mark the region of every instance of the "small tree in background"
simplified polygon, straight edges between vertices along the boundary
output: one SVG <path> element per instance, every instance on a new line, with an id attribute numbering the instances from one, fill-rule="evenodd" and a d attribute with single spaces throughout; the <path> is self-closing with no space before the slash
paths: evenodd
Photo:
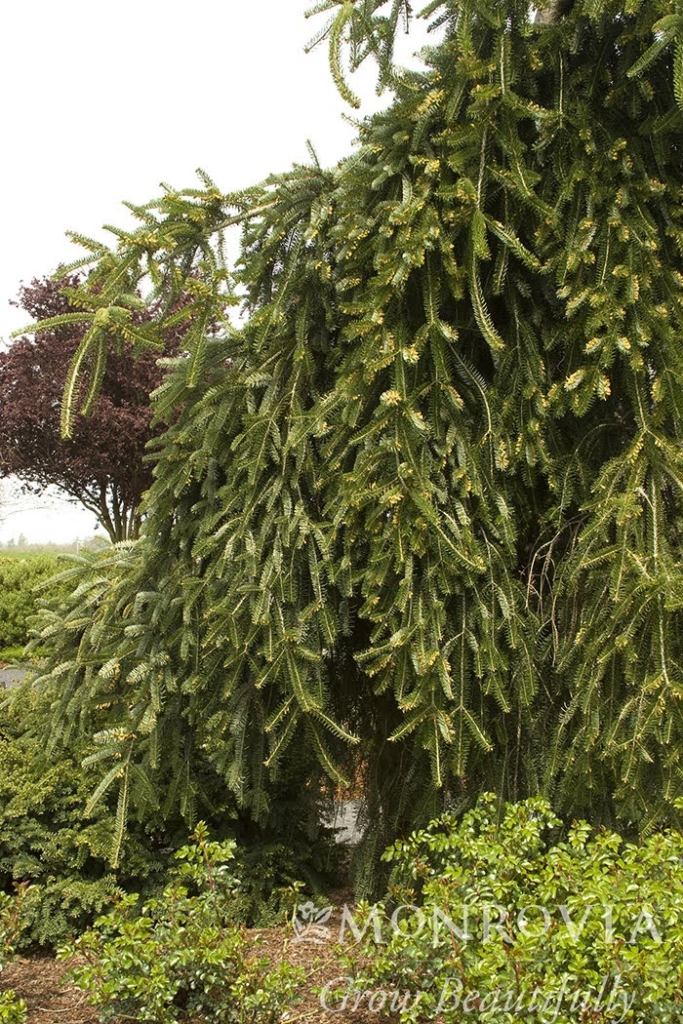
<path id="1" fill-rule="evenodd" d="M 60 431 L 60 405 L 68 368 L 85 334 L 83 325 L 76 322 L 57 326 L 37 337 L 22 337 L 0 356 L 0 477 L 16 476 L 26 490 L 39 493 L 52 485 L 92 512 L 113 543 L 137 537 L 140 529 L 140 501 L 151 480 L 151 469 L 144 459 L 145 447 L 156 432 L 151 423 L 150 393 L 161 383 L 163 372 L 157 364 L 161 351 L 149 350 L 135 360 L 130 358 L 131 342 L 124 342 L 108 363 L 104 373 L 100 398 L 88 416 L 79 417 L 70 440 L 62 438 Z M 18 305 L 38 321 L 79 311 L 71 305 L 70 292 L 78 283 L 75 277 L 57 282 L 46 277 L 21 288 Z M 165 333 L 166 354 L 177 353 L 180 338 L 178 332 Z"/>

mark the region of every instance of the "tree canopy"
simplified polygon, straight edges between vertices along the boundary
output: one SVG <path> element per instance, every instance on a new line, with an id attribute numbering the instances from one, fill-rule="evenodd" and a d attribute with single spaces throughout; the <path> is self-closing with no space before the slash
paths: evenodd
<path id="1" fill-rule="evenodd" d="M 69 365 L 83 339 L 84 329 L 78 318 L 83 311 L 72 307 L 70 298 L 79 284 L 76 277 L 59 281 L 38 278 L 20 290 L 19 306 L 36 320 L 66 317 L 66 322 L 40 333 L 36 338 L 22 337 L 0 354 L 0 476 L 16 476 L 27 489 L 39 492 L 52 485 L 92 512 L 113 542 L 136 537 L 140 529 L 140 499 L 152 480 L 151 467 L 145 461 L 145 447 L 158 430 L 152 428 L 151 392 L 162 383 L 163 371 L 157 364 L 161 352 L 151 349 L 132 360 L 129 343 L 124 343 L 120 352 L 112 354 L 98 384 L 100 394 L 89 415 L 77 418 L 71 439 L 62 438 L 60 429 L 61 401 Z M 165 333 L 164 344 L 167 355 L 177 354 L 181 338 L 178 330 Z"/>
<path id="2" fill-rule="evenodd" d="M 348 42 L 352 63 L 375 51 L 395 97 L 386 111 L 361 123 L 359 152 L 329 172 L 313 161 L 243 193 L 224 195 L 210 180 L 136 208 L 141 225 L 110 249 L 87 241 L 95 265 L 80 300 L 92 324 L 73 365 L 63 413 L 69 428 L 81 373 L 96 382 L 109 331 L 129 332 L 131 300 L 146 274 L 169 309 L 184 287 L 192 291 L 186 360 L 176 360 L 157 396 L 157 414 L 165 419 L 141 542 L 83 564 L 79 598 L 44 624 L 51 651 L 45 674 L 56 683 L 56 736 L 91 729 L 112 761 L 99 789 L 120 786 L 120 817 L 148 802 L 180 800 L 190 816 L 201 795 L 192 764 L 200 751 L 254 817 L 266 821 L 273 782 L 306 749 L 304 787 L 361 776 L 368 825 L 358 867 L 362 873 L 389 839 L 445 807 L 463 808 L 486 788 L 512 800 L 542 791 L 562 812 L 642 828 L 675 813 L 683 762 L 680 532 L 683 503 L 681 436 L 683 12 L 666 0 L 578 0 L 552 23 L 537 22 L 525 0 L 437 0 L 428 10 L 445 29 L 422 74 L 391 68 L 391 44 L 403 3 L 379 23 L 385 4 L 321 4 L 336 16 L 327 30 L 335 75 Z M 242 224 L 241 256 L 232 278 L 222 258 L 221 232 Z M 234 328 L 223 316 L 235 280 L 246 296 L 244 324 Z M 218 337 L 206 331 L 212 318 L 224 325 Z"/>

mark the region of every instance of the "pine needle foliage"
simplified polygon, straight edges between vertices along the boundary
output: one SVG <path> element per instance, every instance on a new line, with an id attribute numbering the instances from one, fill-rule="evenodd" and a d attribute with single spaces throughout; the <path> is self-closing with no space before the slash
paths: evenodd
<path id="1" fill-rule="evenodd" d="M 352 67 L 373 52 L 395 97 L 388 110 L 361 124 L 359 152 L 331 171 L 303 165 L 240 194 L 224 195 L 209 181 L 136 209 L 141 226 L 95 257 L 88 286 L 96 324 L 119 324 L 145 274 L 169 306 L 182 290 L 194 290 L 186 357 L 174 361 L 156 398 L 157 416 L 168 424 L 159 444 L 143 540 L 85 571 L 70 616 L 44 628 L 41 643 L 52 648 L 47 671 L 60 683 L 54 732 L 91 727 L 108 700 L 117 711 L 102 734 L 103 789 L 120 786 L 121 823 L 134 793 L 179 801 L 189 815 L 196 797 L 195 760 L 200 750 L 257 820 L 265 820 L 278 772 L 299 773 L 301 788 L 362 778 L 368 827 L 361 875 L 388 839 L 446 807 L 463 808 L 485 789 L 512 801 L 542 790 L 564 811 L 645 827 L 671 814 L 683 780 L 683 577 L 679 553 L 683 505 L 682 404 L 683 257 L 681 51 L 683 5 L 665 0 L 579 0 L 539 22 L 524 0 L 444 0 L 427 11 L 445 30 L 423 74 L 391 69 L 393 38 L 406 4 L 327 3 L 333 71 L 339 82 L 347 43 Z M 239 222 L 244 234 L 235 280 L 246 297 L 244 323 L 232 328 L 223 317 L 234 287 L 221 256 L 220 233 Z M 101 348 L 91 337 L 72 373 L 97 364 Z"/>

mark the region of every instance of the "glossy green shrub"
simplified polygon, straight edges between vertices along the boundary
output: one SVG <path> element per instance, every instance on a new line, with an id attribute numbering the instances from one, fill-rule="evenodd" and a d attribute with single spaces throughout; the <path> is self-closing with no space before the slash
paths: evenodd
<path id="1" fill-rule="evenodd" d="M 385 858 L 393 866 L 391 904 L 383 907 L 376 936 L 370 927 L 362 945 L 371 965 L 356 972 L 354 986 L 368 1001 L 375 992 L 375 1008 L 395 1009 L 403 1023 L 441 1019 L 445 1024 L 470 1020 L 500 1024 L 523 1018 L 531 1024 L 624 1021 L 634 1024 L 671 1024 L 683 1020 L 683 836 L 674 830 L 652 835 L 636 845 L 607 830 L 596 832 L 582 821 L 565 830 L 542 799 L 501 807 L 489 795 L 460 820 L 445 816 L 386 851 Z"/>
<path id="2" fill-rule="evenodd" d="M 180 865 L 175 878 L 158 899 L 148 900 L 139 908 L 137 896 L 122 897 L 111 912 L 97 921 L 95 927 L 59 953 L 65 960 L 77 954 L 80 959 L 71 970 L 71 978 L 97 1008 L 102 1022 L 124 1018 L 152 1024 L 172 1022 L 222 1022 L 275 1024 L 292 1000 L 303 973 L 284 962 L 272 968 L 267 960 L 257 960 L 243 929 L 231 922 L 230 903 L 238 883 L 233 873 L 234 842 L 210 842 L 205 825 L 198 825 L 191 844 L 177 853 Z"/>
<path id="3" fill-rule="evenodd" d="M 27 1006 L 24 1000 L 16 996 L 13 990 L 6 990 L 0 993 L 0 1024 L 23 1024 L 27 1019 Z"/>
<path id="4" fill-rule="evenodd" d="M 0 973 L 4 968 L 6 964 L 13 956 L 16 943 L 24 925 L 23 914 L 27 892 L 25 886 L 20 886 L 14 897 L 0 892 Z M 0 1024 L 23 1024 L 27 1017 L 27 1009 L 25 1001 L 17 997 L 12 989 L 0 991 Z"/>
<path id="5" fill-rule="evenodd" d="M 42 586 L 68 566 L 64 557 L 49 555 L 36 555 L 23 558 L 17 557 L 7 558 L 0 557 L 0 649 L 22 647 L 28 643 L 31 618 L 38 612 L 42 600 L 65 592 L 66 586 L 62 580 L 48 586 Z"/>

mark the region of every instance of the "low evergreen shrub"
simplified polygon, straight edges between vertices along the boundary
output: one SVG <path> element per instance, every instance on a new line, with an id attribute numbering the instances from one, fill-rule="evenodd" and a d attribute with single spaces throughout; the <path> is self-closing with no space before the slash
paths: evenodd
<path id="1" fill-rule="evenodd" d="M 14 690 L 0 708 L 0 892 L 12 893 L 16 884 L 31 883 L 23 911 L 23 945 L 53 947 L 81 932 L 103 913 L 116 893 L 141 893 L 145 899 L 158 895 L 167 883 L 174 852 L 185 845 L 191 828 L 177 812 L 168 814 L 148 803 L 132 809 L 120 847 L 117 840 L 117 801 L 114 792 L 89 806 L 98 782 L 97 764 L 88 763 L 88 758 L 97 756 L 97 747 L 65 735 L 64 742 L 49 748 L 51 712 L 55 691 L 36 689 L 30 682 Z M 238 814 L 232 794 L 227 794 L 218 777 L 208 769 L 201 777 L 202 808 L 212 813 L 208 823 L 216 835 L 235 840 L 235 866 L 240 879 L 225 910 L 233 924 L 267 926 L 282 922 L 290 907 L 290 889 L 302 879 L 301 891 L 316 894 L 340 869 L 339 851 L 323 827 L 309 837 L 301 824 L 289 814 L 285 791 L 274 829 L 266 833 Z M 116 867 L 111 862 L 115 847 L 120 849 Z"/>
<path id="2" fill-rule="evenodd" d="M 170 839 L 151 822 L 147 831 L 134 824 L 125 840 L 118 868 L 113 870 L 110 860 L 116 816 L 105 802 L 95 807 L 91 815 L 86 815 L 87 802 L 95 785 L 92 769 L 82 767 L 81 760 L 89 752 L 84 748 L 46 750 L 45 726 L 50 710 L 50 697 L 25 685 L 13 693 L 0 709 L 0 890 L 11 894 L 16 884 L 30 883 L 24 902 L 21 944 L 51 946 L 84 929 L 105 907 L 119 887 L 152 890 L 162 884 L 169 856 L 162 851 Z"/>

